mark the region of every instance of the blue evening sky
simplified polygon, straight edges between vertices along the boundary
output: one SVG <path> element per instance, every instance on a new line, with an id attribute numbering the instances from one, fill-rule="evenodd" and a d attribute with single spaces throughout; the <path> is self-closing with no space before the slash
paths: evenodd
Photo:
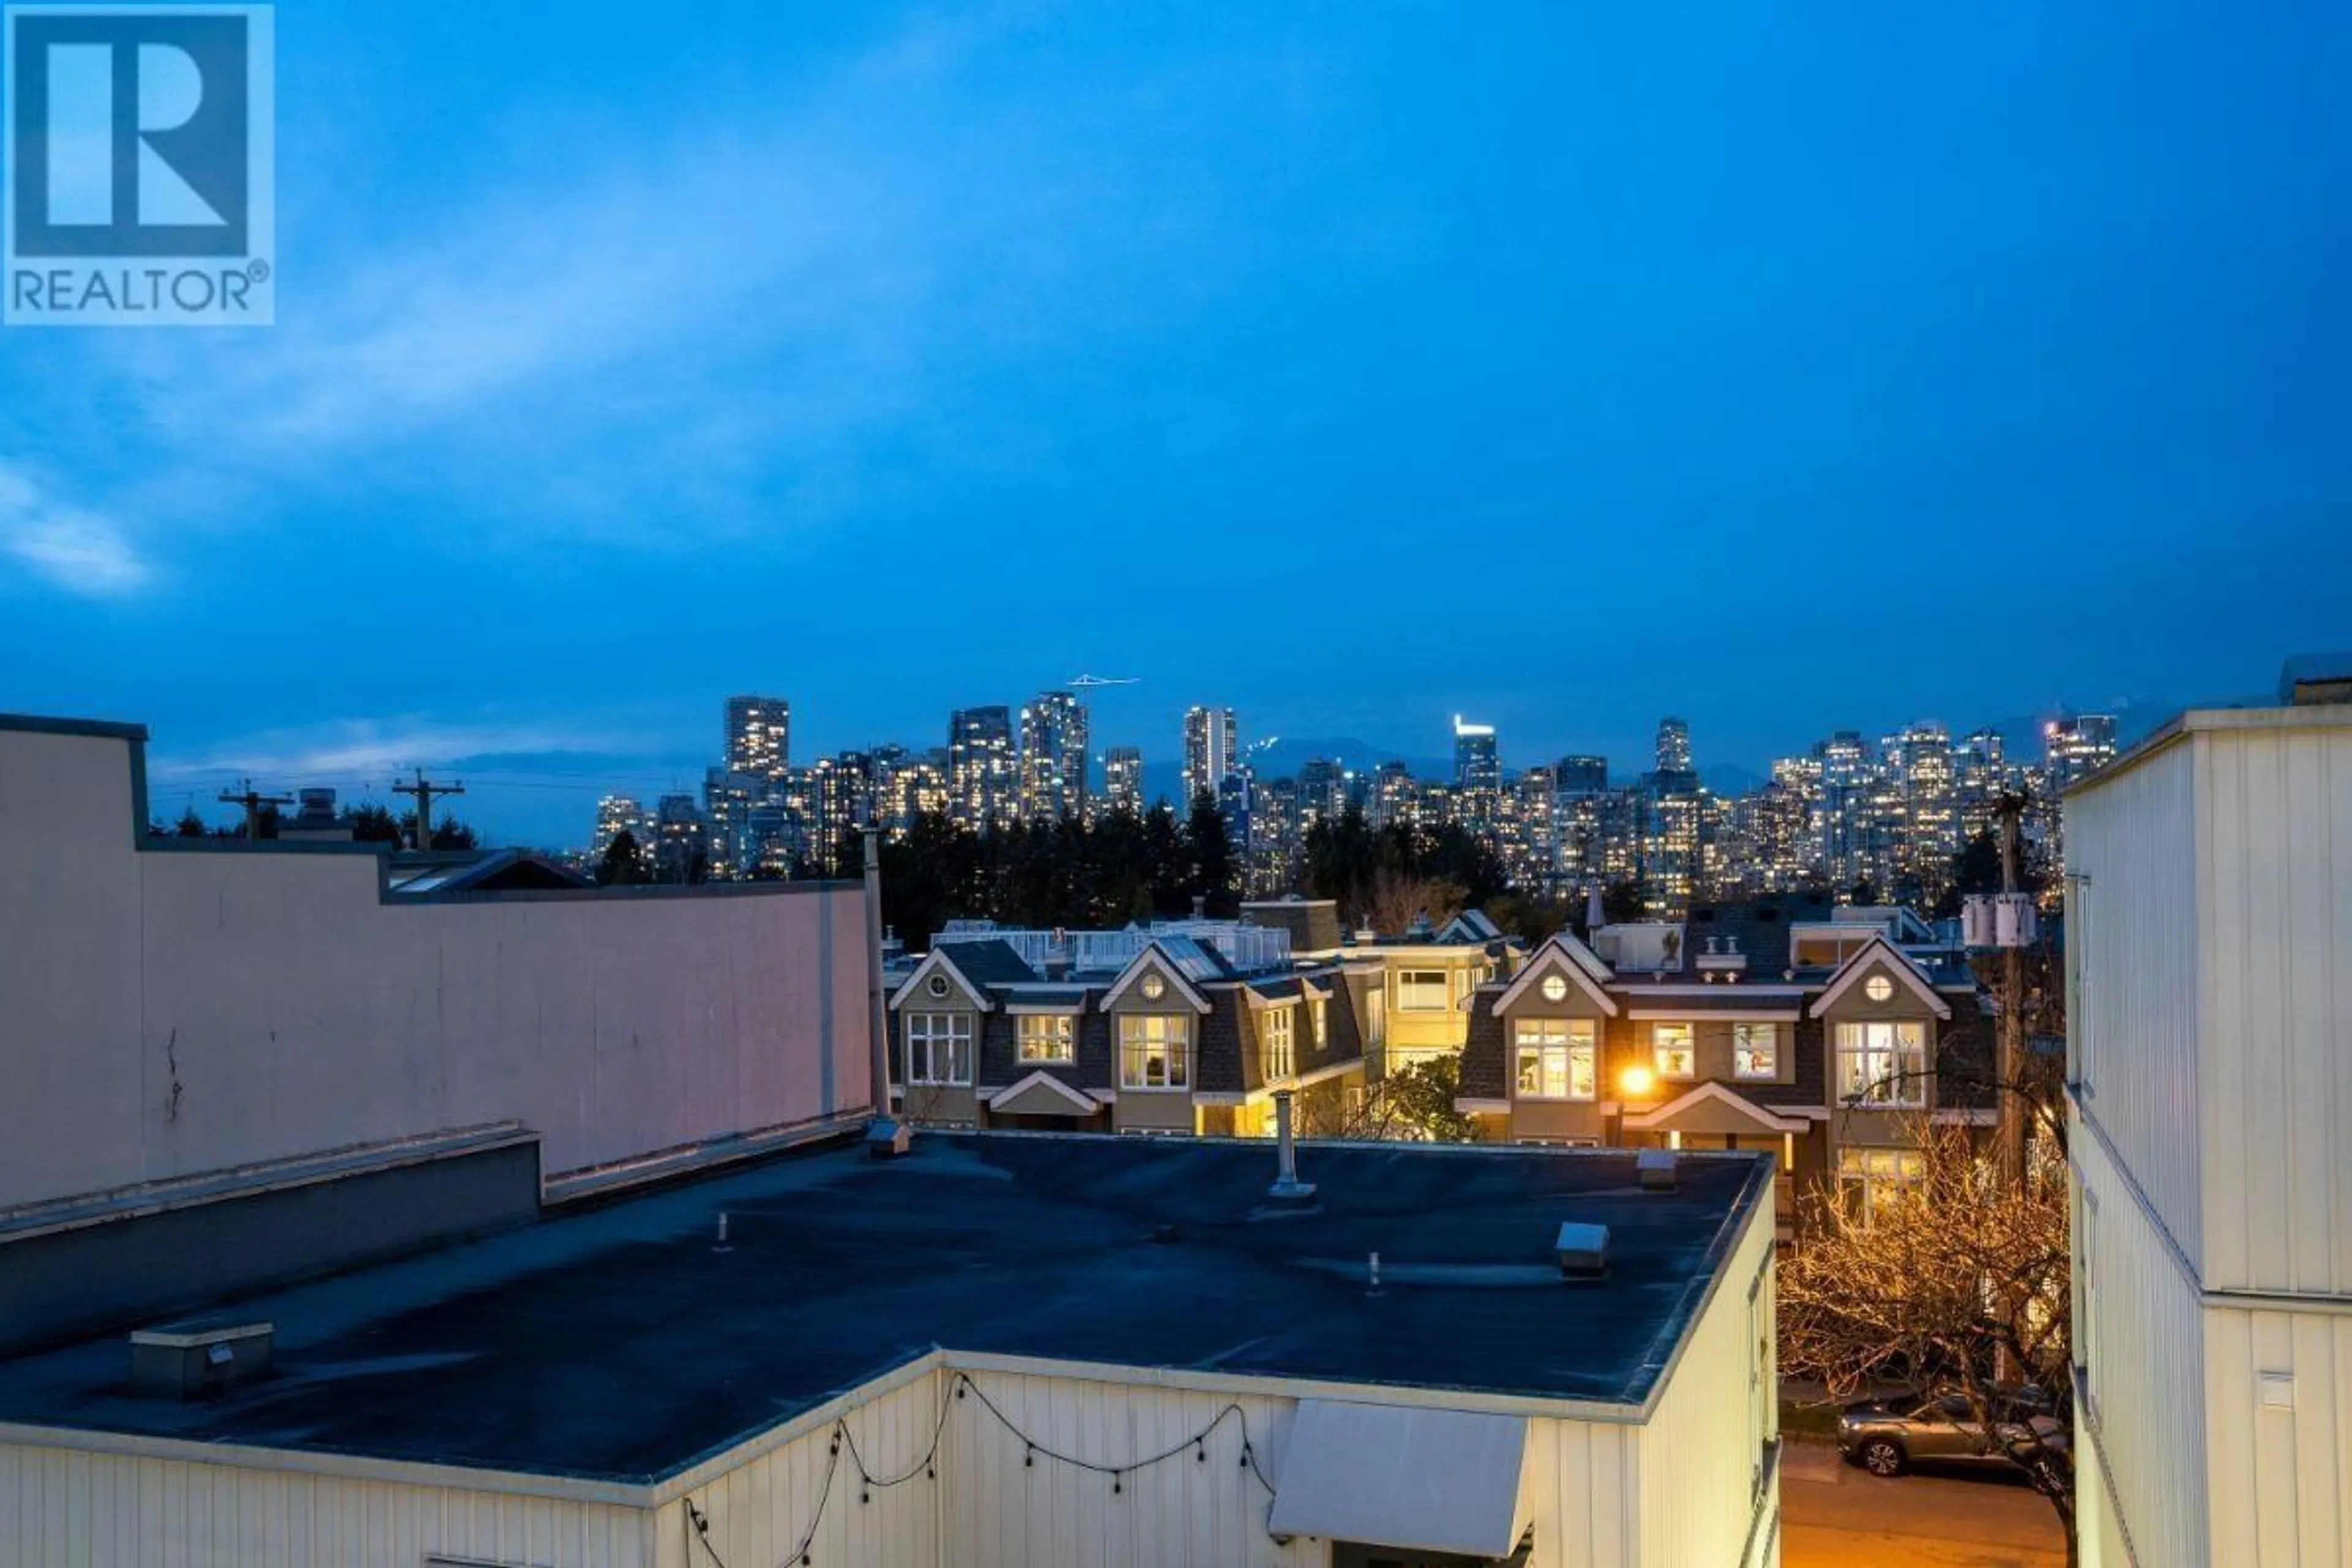
<path id="1" fill-rule="evenodd" d="M 1141 678 L 1096 703 L 1097 736 L 1170 760 L 1186 704 L 1232 702 L 1250 732 L 1335 737 L 1441 755 L 1453 711 L 1498 723 L 1508 763 L 1591 749 L 1633 766 L 1660 712 L 1686 715 L 1702 761 L 1759 765 L 1830 731 L 2263 689 L 2284 654 L 2352 639 L 2352 9 L 2123 4 L 1654 7 L 1358 5 L 894 10 L 875 4 L 280 5 L 278 327 L 261 331 L 0 332 L 0 709 L 139 719 L 154 727 L 160 808 L 242 770 L 271 784 L 378 783 L 405 762 L 468 765 L 488 780 L 468 813 L 502 834 L 576 842 L 600 783 L 651 793 L 712 752 L 727 691 L 790 696 L 798 756 L 891 738 L 937 744 L 950 706 L 1019 700 L 1080 671 Z"/>

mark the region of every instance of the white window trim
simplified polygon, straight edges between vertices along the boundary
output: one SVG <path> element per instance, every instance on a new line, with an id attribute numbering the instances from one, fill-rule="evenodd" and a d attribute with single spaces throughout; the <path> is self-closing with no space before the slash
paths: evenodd
<path id="1" fill-rule="evenodd" d="M 1697 1046 L 1697 1028 L 1694 1020 L 1671 1020 L 1654 1023 L 1650 1026 L 1651 1038 L 1652 1068 L 1656 1077 L 1668 1081 L 1691 1082 L 1698 1079 Z M 1688 1054 L 1690 1066 L 1686 1071 L 1672 1071 L 1664 1066 L 1664 1052 L 1669 1048 L 1659 1044 L 1657 1032 L 1662 1028 L 1677 1028 L 1685 1031 L 1685 1044 L 1682 1048 Z"/>
<path id="2" fill-rule="evenodd" d="M 1767 1083 L 1779 1081 L 1782 1059 L 1783 1037 L 1777 1023 L 1737 1019 L 1732 1025 L 1732 1077 L 1737 1082 Z M 1771 1068 L 1769 1072 L 1758 1073 L 1741 1069 L 1740 1032 L 1744 1030 L 1762 1029 L 1769 1032 L 1771 1039 Z"/>
<path id="3" fill-rule="evenodd" d="M 1015 1015 L 1016 1061 L 1028 1064 L 1071 1063 L 1076 1058 L 1076 1016 L 1069 1013 L 1047 1013 L 1040 1012 Z M 1059 1025 L 1058 1054 L 1032 1055 L 1026 1036 L 1030 1030 L 1050 1023 Z"/>
<path id="4" fill-rule="evenodd" d="M 1118 1015 L 1117 1047 L 1120 1091 L 1137 1093 L 1190 1093 L 1192 1037 L 1191 1016 L 1181 1013 L 1147 1013 L 1130 1012 Z M 1147 1059 L 1147 1047 L 1130 1047 L 1126 1034 L 1130 1021 L 1137 1024 L 1156 1021 L 1169 1026 L 1165 1042 L 1171 1078 L 1181 1073 L 1183 1081 L 1153 1084 L 1142 1081 L 1139 1075 L 1130 1079 L 1130 1061 Z"/>
<path id="5" fill-rule="evenodd" d="M 1297 1076 L 1295 1012 L 1293 1004 L 1264 1009 L 1258 1016 L 1261 1077 L 1268 1083 L 1294 1079 Z"/>
<path id="6" fill-rule="evenodd" d="M 976 1032 L 973 1014 L 951 1011 L 925 1011 L 902 1013 L 905 1082 L 910 1087 L 935 1088 L 970 1088 L 973 1082 Z M 941 1045 L 948 1048 L 949 1077 L 930 1076 L 938 1062 L 937 1050 Z M 916 1068 L 919 1026 L 926 1073 L 919 1077 Z M 961 1045 L 961 1077 L 954 1076 Z"/>
<path id="7" fill-rule="evenodd" d="M 1928 1031 L 1925 1023 L 1916 1020 L 1862 1020 L 1839 1022 L 1832 1029 L 1832 1093 L 1838 1102 L 1853 1110 L 1917 1110 L 1927 1105 Z M 1849 1057 L 1882 1054 L 1892 1058 L 1892 1073 L 1874 1073 L 1860 1091 L 1848 1091 L 1846 1063 Z M 1890 1043 L 1883 1047 L 1868 1044 L 1872 1030 L 1890 1031 Z M 1901 1031 L 1907 1029 L 1916 1031 L 1919 1044 L 1914 1047 L 1905 1045 Z M 1904 1058 L 1915 1047 L 1918 1057 L 1916 1072 Z M 1846 1043 L 1850 1031 L 1864 1043 L 1852 1050 Z"/>
<path id="8" fill-rule="evenodd" d="M 1516 1100 L 1543 1103 L 1591 1103 L 1598 1101 L 1599 1066 L 1597 1028 L 1591 1020 L 1559 1018 L 1525 1018 L 1513 1021 L 1511 1070 L 1512 1093 Z M 1520 1087 L 1522 1052 L 1558 1053 L 1561 1059 L 1560 1081 L 1569 1088 L 1566 1092 L 1556 1095 L 1525 1092 Z M 1593 1087 L 1591 1092 L 1575 1093 L 1576 1060 L 1580 1054 L 1587 1058 L 1588 1077 Z M 1528 1041 L 1522 1038 L 1522 1031 L 1531 1026 L 1543 1030 L 1559 1029 L 1563 1038 Z M 1545 1075 L 1539 1066 L 1538 1082 Z"/>
<path id="9" fill-rule="evenodd" d="M 1399 1012 L 1421 1014 L 1444 1013 L 1454 1006 L 1454 985 L 1451 972 L 1443 968 L 1400 969 L 1396 972 L 1394 1008 Z M 1434 1006 L 1405 1001 L 1406 991 L 1405 981 L 1408 975 L 1438 977 L 1444 999 Z"/>

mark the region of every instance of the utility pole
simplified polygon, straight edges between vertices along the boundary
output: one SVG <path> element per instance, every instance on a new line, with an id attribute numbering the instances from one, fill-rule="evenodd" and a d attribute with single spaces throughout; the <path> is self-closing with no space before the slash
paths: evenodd
<path id="1" fill-rule="evenodd" d="M 260 836 L 261 810 L 264 805 L 283 805 L 295 804 L 293 797 L 260 794 L 256 790 L 250 778 L 242 780 L 242 792 L 223 791 L 218 797 L 222 803 L 242 805 L 246 815 L 246 836 L 248 841 L 258 841 Z"/>
<path id="2" fill-rule="evenodd" d="M 415 847 L 419 850 L 430 849 L 432 841 L 431 805 L 436 797 L 461 795 L 466 792 L 462 784 L 438 784 L 432 783 L 419 768 L 415 770 L 415 782 L 411 784 L 394 784 L 389 787 L 392 793 L 412 796 L 416 800 Z"/>
<path id="3" fill-rule="evenodd" d="M 2021 942 L 2011 942 L 2002 947 L 2000 1025 L 1997 1046 L 1996 1075 L 2000 1087 L 1998 1138 L 2002 1177 L 2011 1186 L 2022 1180 L 2026 1166 L 2026 1119 L 2021 1100 L 2025 1050 Z M 1996 808 L 2000 821 L 2002 889 L 2006 898 L 2020 894 L 2020 835 L 2025 797 L 2014 792 L 2004 794 Z"/>

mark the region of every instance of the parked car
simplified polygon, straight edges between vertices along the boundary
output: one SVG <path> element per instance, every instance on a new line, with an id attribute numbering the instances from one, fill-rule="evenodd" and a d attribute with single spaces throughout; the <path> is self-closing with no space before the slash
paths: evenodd
<path id="1" fill-rule="evenodd" d="M 2011 1463 L 2007 1446 L 2029 1434 L 2045 1447 L 2063 1452 L 2071 1444 L 2067 1427 L 2051 1413 L 2048 1398 L 2037 1389 L 2027 1387 L 1998 1395 L 1995 1437 L 1989 1437 L 1966 1397 L 1958 1394 L 1913 1394 L 1861 1402 L 1843 1407 L 1838 1425 L 1838 1444 L 1844 1458 L 1878 1476 L 1898 1476 L 1917 1461 L 2004 1465 Z"/>

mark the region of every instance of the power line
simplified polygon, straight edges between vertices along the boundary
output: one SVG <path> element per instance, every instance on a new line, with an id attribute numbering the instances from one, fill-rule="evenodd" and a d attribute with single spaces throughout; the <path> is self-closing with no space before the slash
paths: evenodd
<path id="1" fill-rule="evenodd" d="M 223 803 L 242 805 L 246 815 L 246 836 L 248 841 L 257 841 L 260 836 L 261 808 L 265 805 L 287 805 L 295 804 L 294 797 L 262 794 L 255 789 L 249 777 L 241 781 L 243 787 L 241 792 L 223 791 L 217 798 Z"/>

